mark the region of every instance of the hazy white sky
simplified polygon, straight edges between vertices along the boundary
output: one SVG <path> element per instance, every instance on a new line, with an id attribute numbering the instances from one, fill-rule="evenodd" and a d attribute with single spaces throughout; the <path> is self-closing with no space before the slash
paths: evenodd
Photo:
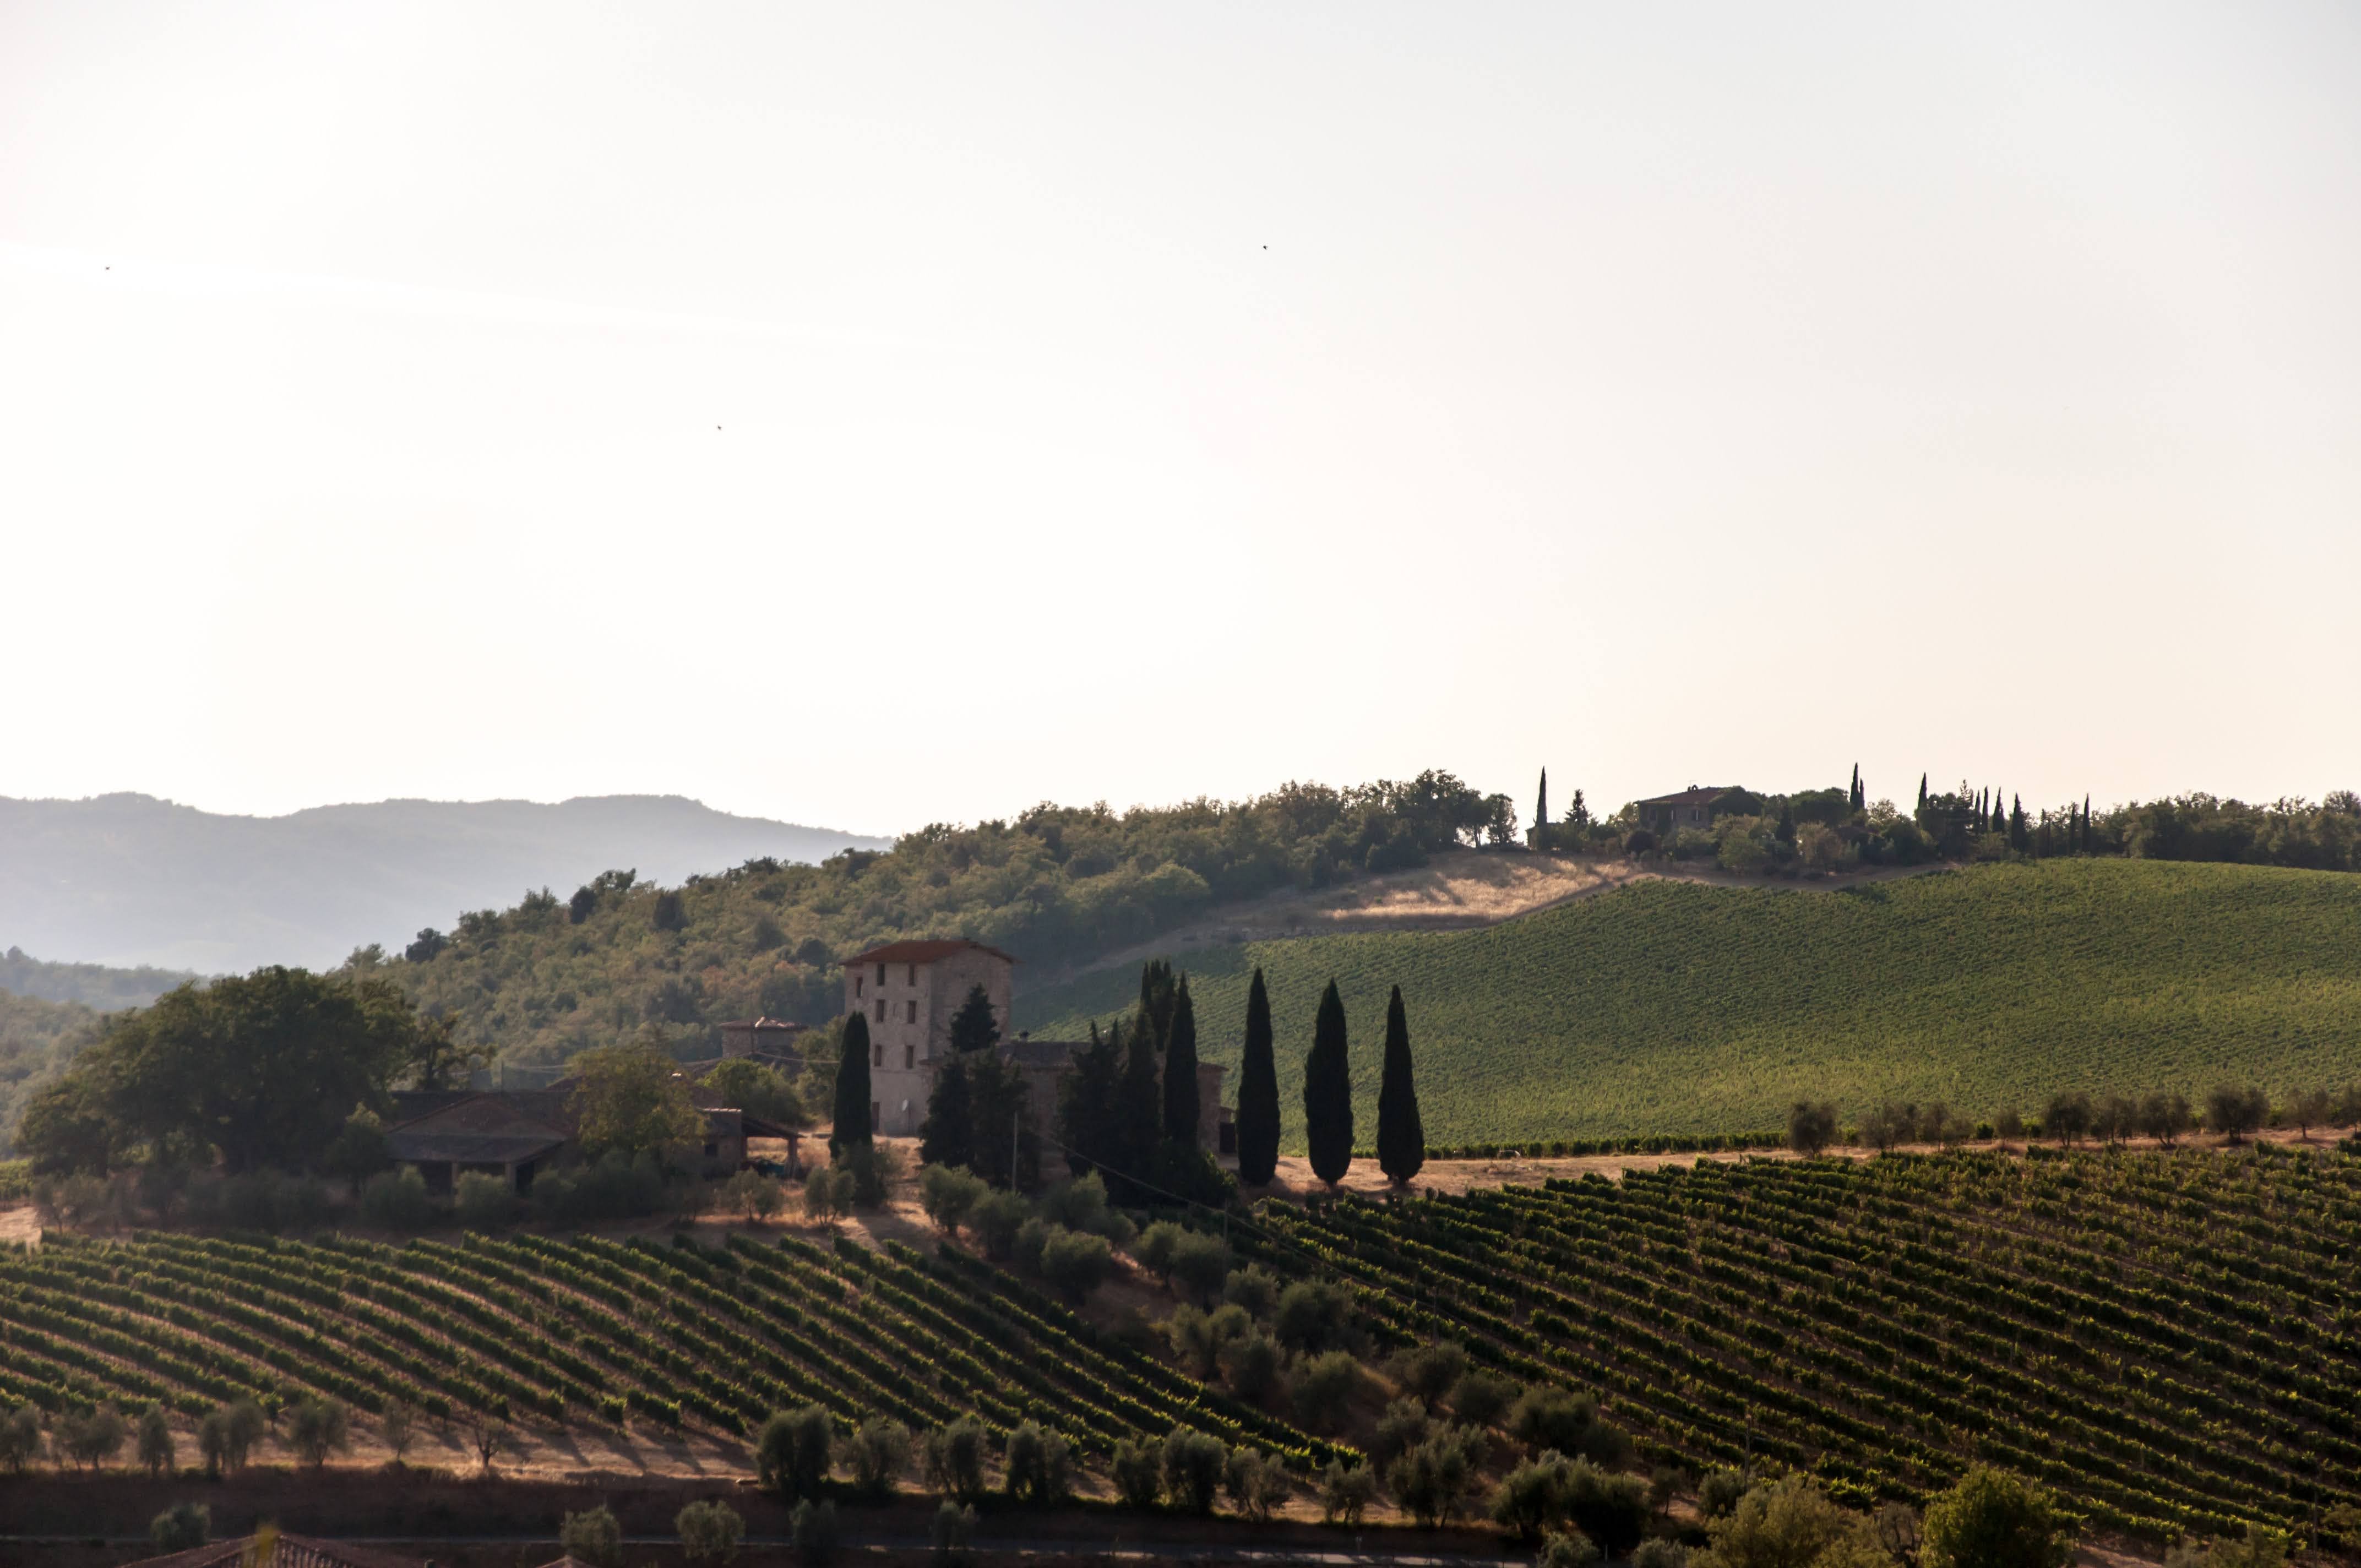
<path id="1" fill-rule="evenodd" d="M 145 790 L 214 809 L 271 812 L 336 800 L 678 791 L 729 809 L 873 831 L 1007 813 L 1035 799 L 1148 801 L 1447 768 L 1529 805 L 1536 768 L 1609 804 L 1694 782 L 1838 783 L 1858 759 L 1875 795 L 1970 774 L 2040 801 L 2202 787 L 2258 797 L 2360 785 L 2361 12 L 2349 5 L 1919 6 L 430 5 L 126 5 L 0 4 L 0 649 L 9 693 L 0 795 Z"/>

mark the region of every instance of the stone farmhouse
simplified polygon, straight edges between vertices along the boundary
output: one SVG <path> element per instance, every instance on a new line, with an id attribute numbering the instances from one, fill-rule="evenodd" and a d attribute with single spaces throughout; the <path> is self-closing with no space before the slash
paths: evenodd
<path id="1" fill-rule="evenodd" d="M 845 959 L 845 1012 L 863 1014 L 872 1036 L 872 1128 L 882 1135 L 917 1135 L 925 1122 L 936 1069 L 950 1055 L 950 1022 L 976 985 L 982 984 L 1004 1035 L 998 1051 L 1019 1068 L 1027 1080 L 1033 1126 L 1045 1135 L 1055 1127 L 1060 1084 L 1086 1042 L 1036 1041 L 1024 1035 L 1009 1037 L 1016 957 L 969 938 L 895 941 Z M 1224 1067 L 1199 1062 L 1200 1144 L 1217 1152 L 1235 1152 L 1233 1110 L 1220 1103 Z"/>
<path id="2" fill-rule="evenodd" d="M 967 939 L 904 940 L 873 948 L 844 960 L 845 1012 L 866 1017 L 872 1044 L 873 1128 L 881 1134 L 916 1135 L 926 1115 L 936 1064 L 949 1056 L 950 1022 L 975 985 L 982 984 L 1005 1033 L 1011 1014 L 1015 958 L 996 948 Z"/>
<path id="3" fill-rule="evenodd" d="M 580 1161 L 579 1120 L 573 1080 L 561 1080 L 544 1090 L 397 1091 L 393 1123 L 387 1130 L 388 1149 L 395 1164 L 416 1167 L 431 1192 L 449 1193 L 461 1174 L 479 1172 L 501 1176 L 520 1194 L 529 1191 L 538 1172 Z M 707 1119 L 703 1141 L 666 1149 L 670 1163 L 709 1175 L 727 1174 L 745 1165 L 749 1137 L 796 1140 L 800 1135 L 723 1104 L 686 1072 L 693 1102 Z"/>
<path id="4" fill-rule="evenodd" d="M 1692 786 L 1682 792 L 1635 802 L 1640 826 L 1664 836 L 1682 830 L 1706 831 L 1709 826 L 1716 804 L 1733 792 L 1736 786 Z"/>

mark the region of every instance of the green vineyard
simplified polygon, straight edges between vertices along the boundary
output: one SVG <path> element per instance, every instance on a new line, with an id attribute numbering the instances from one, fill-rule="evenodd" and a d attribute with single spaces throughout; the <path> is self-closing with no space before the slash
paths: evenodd
<path id="1" fill-rule="evenodd" d="M 791 1237 L 769 1245 L 737 1236 L 719 1248 L 523 1236 L 390 1246 L 338 1238 L 306 1244 L 146 1234 L 121 1243 L 49 1237 L 38 1250 L 0 1253 L 0 1404 L 60 1411 L 110 1400 L 198 1414 L 231 1398 L 282 1397 L 292 1386 L 376 1413 L 399 1401 L 433 1416 L 747 1434 L 772 1411 L 818 1403 L 851 1422 L 877 1412 L 921 1428 L 972 1415 L 997 1434 L 1030 1420 L 1067 1431 L 1085 1453 L 1185 1425 L 1302 1464 L 1331 1457 L 1330 1447 L 1108 1338 L 1010 1275 L 955 1255 L 931 1258 L 894 1243 L 875 1251 L 840 1240 L 831 1252 Z"/>
<path id="2" fill-rule="evenodd" d="M 1473 1363 L 1518 1383 L 1593 1391 L 1650 1465 L 1767 1465 L 1812 1473 L 1843 1501 L 1923 1500 L 1984 1462 L 2049 1485 L 2093 1526 L 2154 1539 L 2235 1535 L 2250 1521 L 2301 1535 L 2361 1499 L 2361 1143 L 2338 1147 L 1997 1152 L 1715 1163 L 1398 1201 L 1267 1202 L 1229 1227 L 1236 1249 L 1286 1280 L 1325 1277 L 1348 1285 L 1372 1357 L 1421 1341 L 1456 1341 Z M 54 1414 L 109 1402 L 198 1415 L 230 1400 L 329 1394 L 367 1413 L 401 1405 L 458 1421 L 747 1435 L 772 1411 L 817 1403 L 851 1423 L 874 1412 L 924 1429 L 972 1415 L 994 1435 L 1039 1420 L 1096 1455 L 1183 1427 L 1272 1452 L 1301 1475 L 1351 1452 L 1197 1380 L 962 1250 L 732 1237 L 719 1245 L 514 1235 L 405 1245 L 142 1234 L 122 1242 L 49 1236 L 38 1249 L 0 1252 L 0 1410 L 28 1402 Z"/>
<path id="3" fill-rule="evenodd" d="M 1233 1069 L 1224 1098 L 1235 1092 L 1248 978 L 1265 969 L 1273 1012 L 1286 1149 L 1301 1153 L 1301 1066 L 1321 988 L 1335 978 L 1351 1023 L 1356 1106 L 1366 1143 L 1374 1124 L 1379 1027 L 1389 986 L 1400 985 L 1408 1008 L 1425 1133 L 1438 1146 L 1781 1127 L 1795 1099 L 1828 1099 L 1852 1118 L 1884 1098 L 1945 1102 L 1973 1119 L 2038 1109 L 2050 1093 L 2180 1091 L 2195 1099 L 2225 1079 L 2283 1094 L 2361 1080 L 2361 876 L 2235 865 L 2093 860 L 1977 867 L 1839 892 L 1645 883 L 1484 929 L 1311 937 L 1191 949 L 1175 960 L 1190 971 L 1203 1056 Z M 1075 1038 L 1135 1004 L 1138 970 L 1131 966 L 1018 994 L 1016 1021 L 1038 1037 Z"/>
<path id="4" fill-rule="evenodd" d="M 1275 1266 L 1333 1268 L 1356 1283 L 1381 1334 L 1399 1342 L 1447 1337 L 1510 1376 L 1593 1387 L 1652 1459 L 1696 1467 L 1767 1462 L 1815 1472 L 1841 1497 L 1921 1499 L 1981 1459 L 2044 1481 L 2098 1525 L 2158 1538 L 2235 1532 L 2241 1520 L 2296 1530 L 2361 1492 L 2361 1157 L 2258 1147 L 2248 1153 L 1964 1154 L 1839 1161 L 1712 1164 L 1395 1204 L 1265 1210 L 1262 1251 Z"/>

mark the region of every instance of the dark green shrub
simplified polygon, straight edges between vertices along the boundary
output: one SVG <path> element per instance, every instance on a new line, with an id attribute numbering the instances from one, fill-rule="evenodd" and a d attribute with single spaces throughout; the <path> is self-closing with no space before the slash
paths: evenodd
<path id="1" fill-rule="evenodd" d="M 581 1512 L 567 1512 L 563 1515 L 557 1534 L 563 1553 L 594 1568 L 621 1568 L 622 1542 L 619 1520 L 604 1504 Z"/>
<path id="2" fill-rule="evenodd" d="M 358 1211 L 363 1222 L 373 1228 L 407 1234 L 424 1228 L 434 1218 L 434 1206 L 422 1174 L 413 1167 L 405 1167 L 371 1177 L 363 1187 Z"/>
<path id="3" fill-rule="evenodd" d="M 206 1504 L 182 1501 L 156 1515 L 150 1524 L 150 1541 L 159 1554 L 170 1554 L 205 1545 L 210 1538 L 210 1513 Z"/>

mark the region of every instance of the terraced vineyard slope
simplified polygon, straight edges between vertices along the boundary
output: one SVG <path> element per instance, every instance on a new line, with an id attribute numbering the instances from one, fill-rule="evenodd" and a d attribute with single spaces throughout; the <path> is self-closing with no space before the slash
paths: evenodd
<path id="1" fill-rule="evenodd" d="M 1510 1376 L 1591 1386 L 1651 1459 L 1697 1467 L 1756 1458 L 1814 1470 L 1849 1500 L 1924 1497 L 1981 1459 L 2042 1479 L 2103 1527 L 2151 1536 L 2235 1534 L 2241 1519 L 2295 1529 L 2361 1492 L 2361 1157 L 2278 1147 L 2235 1152 L 1964 1154 L 1685 1168 L 1384 1206 L 1348 1203 L 1310 1212 L 1266 1204 L 1264 1253 L 1290 1271 L 1334 1268 L 1361 1287 L 1361 1306 L 1392 1339 L 1455 1339 Z"/>
<path id="2" fill-rule="evenodd" d="M 2361 1078 L 2361 877 L 2203 862 L 2088 860 L 1987 866 L 1830 894 L 1647 883 L 1478 931 L 1331 936 L 1207 948 L 1186 954 L 1204 1056 L 1236 1069 L 1248 976 L 1265 967 L 1276 1021 L 1286 1147 L 1301 1152 L 1301 1069 L 1320 988 L 1337 978 L 1353 1027 L 1356 1111 L 1365 1144 L 1374 1130 L 1378 1044 L 1388 986 L 1400 982 L 1408 1001 L 1425 1132 L 1433 1144 L 1733 1131 L 1779 1125 L 1796 1097 L 1831 1098 L 1850 1116 L 1888 1095 L 1986 1117 L 2012 1105 L 2032 1113 L 2055 1091 L 2202 1092 L 2223 1079 L 2258 1083 L 2277 1094 Z M 1018 995 L 1016 1023 L 1040 1036 L 1071 1038 L 1132 1005 L 1136 970 Z"/>
<path id="3" fill-rule="evenodd" d="M 522 1236 L 389 1246 L 339 1238 L 309 1245 L 155 1234 L 106 1244 L 52 1236 L 37 1251 L 0 1252 L 0 1406 L 29 1401 L 51 1412 L 112 1399 L 136 1409 L 154 1400 L 191 1417 L 228 1400 L 280 1392 L 291 1384 L 374 1413 L 399 1400 L 435 1417 L 473 1413 L 552 1427 L 638 1424 L 748 1434 L 772 1411 L 818 1402 L 850 1421 L 880 1412 L 920 1429 L 972 1414 L 996 1436 L 1029 1419 L 1063 1430 L 1086 1453 L 1104 1453 L 1122 1436 L 1161 1436 L 1178 1423 L 1302 1462 L 1330 1457 L 1329 1446 L 1099 1336 L 1072 1314 L 1003 1272 L 961 1257 L 930 1258 L 893 1243 L 877 1251 L 840 1241 L 831 1253 L 793 1238 L 704 1249 Z"/>

